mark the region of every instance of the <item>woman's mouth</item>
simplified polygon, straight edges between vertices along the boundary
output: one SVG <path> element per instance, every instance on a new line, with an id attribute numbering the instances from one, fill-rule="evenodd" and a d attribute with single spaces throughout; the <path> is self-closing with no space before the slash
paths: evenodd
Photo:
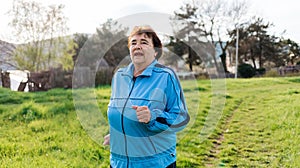
<path id="1" fill-rule="evenodd" d="M 134 52 L 133 56 L 142 56 L 145 55 L 141 52 Z"/>

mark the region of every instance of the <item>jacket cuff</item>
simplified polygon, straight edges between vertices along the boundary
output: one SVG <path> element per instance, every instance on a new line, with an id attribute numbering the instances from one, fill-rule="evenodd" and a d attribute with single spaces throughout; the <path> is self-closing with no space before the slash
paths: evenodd
<path id="1" fill-rule="evenodd" d="M 151 127 L 152 126 L 153 126 L 157 117 L 157 112 L 158 114 L 160 110 L 156 109 L 153 110 L 149 112 L 151 112 L 151 117 L 149 122 L 147 123 L 146 124 L 146 125 Z"/>

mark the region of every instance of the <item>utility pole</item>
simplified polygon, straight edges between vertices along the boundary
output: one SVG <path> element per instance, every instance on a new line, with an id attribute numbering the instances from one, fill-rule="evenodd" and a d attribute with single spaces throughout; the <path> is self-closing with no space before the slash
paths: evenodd
<path id="1" fill-rule="evenodd" d="M 239 46 L 238 48 L 239 40 L 239 30 L 237 26 L 236 31 L 236 62 L 235 75 L 235 79 L 237 79 L 238 67 L 238 50 Z"/>

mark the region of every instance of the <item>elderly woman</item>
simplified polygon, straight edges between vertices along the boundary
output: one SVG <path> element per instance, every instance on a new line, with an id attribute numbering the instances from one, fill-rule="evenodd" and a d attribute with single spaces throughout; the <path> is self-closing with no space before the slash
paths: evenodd
<path id="1" fill-rule="evenodd" d="M 105 136 L 104 145 L 110 145 L 110 166 L 114 168 L 144 168 L 148 167 L 162 168 L 166 168 L 176 167 L 176 133 L 184 128 L 189 121 L 189 117 L 185 101 L 179 80 L 173 70 L 158 63 L 157 59 L 162 55 L 162 45 L 160 40 L 154 30 L 149 26 L 137 26 L 132 31 L 128 39 L 128 46 L 132 63 L 116 72 L 112 81 L 112 92 L 107 112 L 110 128 L 110 134 Z"/>

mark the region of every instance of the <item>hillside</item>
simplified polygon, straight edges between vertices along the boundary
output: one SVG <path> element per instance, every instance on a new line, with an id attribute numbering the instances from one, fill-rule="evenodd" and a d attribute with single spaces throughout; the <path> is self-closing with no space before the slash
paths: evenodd
<path id="1" fill-rule="evenodd" d="M 178 163 L 178 168 L 194 167 L 300 167 L 300 109 L 300 77 L 291 78 L 265 78 L 243 79 L 226 79 L 226 96 L 212 91 L 211 80 L 187 81 L 182 81 L 183 87 L 192 119 L 185 131 L 179 133 L 177 149 Z M 102 146 L 102 137 L 107 134 L 106 109 L 110 93 L 110 86 L 104 86 L 93 89 L 79 89 L 72 93 L 72 90 L 64 89 L 54 89 L 47 92 L 36 92 L 32 93 L 14 92 L 0 87 L 0 167 L 29 167 L 33 168 L 50 167 L 109 167 L 109 148 Z M 211 106 L 212 98 L 216 96 L 227 97 L 224 109 L 216 126 L 206 139 L 203 135 L 202 126 L 207 124 L 206 118 L 214 107 Z M 93 109 L 89 104 L 96 98 L 97 109 Z M 89 124 L 94 126 L 90 130 L 85 130 Z M 76 115 L 83 111 L 86 116 Z M 99 114 L 101 119 L 92 117 Z M 76 102 L 72 100 L 81 100 Z"/>
<path id="2" fill-rule="evenodd" d="M 14 65 L 14 61 L 13 63 L 11 56 L 12 58 L 12 53 L 14 50 L 16 46 L 16 44 L 14 44 L 4 41 L 0 40 L 0 69 L 4 70 L 2 71 L 11 70 L 15 69 Z"/>

